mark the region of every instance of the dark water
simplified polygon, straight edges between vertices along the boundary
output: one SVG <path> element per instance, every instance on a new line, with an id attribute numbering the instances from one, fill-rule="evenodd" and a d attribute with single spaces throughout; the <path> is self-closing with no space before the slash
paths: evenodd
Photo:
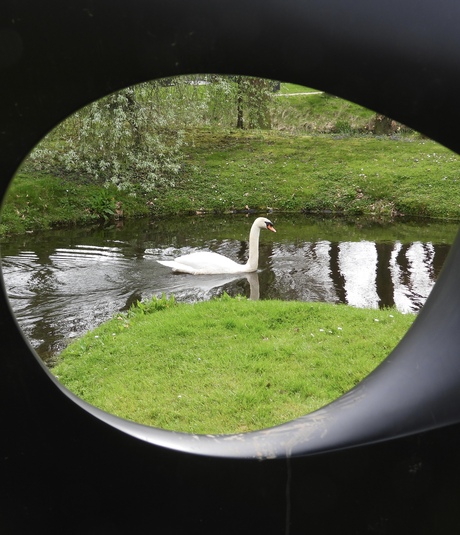
<path id="1" fill-rule="evenodd" d="M 458 229 L 458 224 L 439 224 L 416 221 L 387 224 L 363 220 L 351 221 L 340 219 L 277 215 L 271 216 L 278 233 L 261 232 L 259 273 L 249 276 L 196 276 L 175 274 L 155 261 L 202 249 L 213 250 L 241 262 L 246 261 L 248 232 L 254 217 L 238 216 L 221 217 L 187 217 L 161 221 L 131 221 L 104 228 L 58 230 L 16 237 L 1 244 L 2 270 L 8 297 L 21 327 L 41 357 L 48 361 L 73 338 L 105 321 L 118 311 L 127 309 L 136 301 L 164 293 L 174 294 L 177 300 L 189 302 L 208 299 L 225 291 L 231 295 L 242 294 L 252 298 L 334 302 L 369 308 L 393 306 L 404 312 L 418 311 L 423 305 L 437 278 Z"/>

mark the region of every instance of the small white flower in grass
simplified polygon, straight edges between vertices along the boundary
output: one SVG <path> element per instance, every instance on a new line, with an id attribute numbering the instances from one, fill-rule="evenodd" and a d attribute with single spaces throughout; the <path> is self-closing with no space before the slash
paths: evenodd
<path id="1" fill-rule="evenodd" d="M 394 318 L 394 315 L 390 314 L 389 316 L 390 318 Z"/>
<path id="2" fill-rule="evenodd" d="M 319 329 L 320 332 L 324 332 L 324 329 L 320 328 L 322 329 Z"/>
<path id="3" fill-rule="evenodd" d="M 182 398 L 182 395 L 178 395 L 178 398 Z"/>
<path id="4" fill-rule="evenodd" d="M 100 337 L 97 335 L 96 334 L 94 338 L 98 339 Z"/>
<path id="5" fill-rule="evenodd" d="M 337 327 L 338 330 L 343 330 L 342 327 Z"/>
<path id="6" fill-rule="evenodd" d="M 374 321 L 375 322 L 379 322 L 379 319 L 375 318 Z"/>

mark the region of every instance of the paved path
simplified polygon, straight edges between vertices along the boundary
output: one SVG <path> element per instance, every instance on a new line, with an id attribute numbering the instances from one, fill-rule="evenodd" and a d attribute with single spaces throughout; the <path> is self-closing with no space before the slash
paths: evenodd
<path id="1" fill-rule="evenodd" d="M 312 92 L 307 92 L 289 93 L 285 94 L 277 93 L 276 96 L 285 96 L 287 97 L 291 96 L 310 95 L 318 95 L 324 93 L 321 91 L 310 91 Z"/>

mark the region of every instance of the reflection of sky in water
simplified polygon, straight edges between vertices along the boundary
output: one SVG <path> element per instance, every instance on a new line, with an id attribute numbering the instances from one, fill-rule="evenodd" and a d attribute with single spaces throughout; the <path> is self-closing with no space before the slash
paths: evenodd
<path id="1" fill-rule="evenodd" d="M 376 283 L 377 253 L 374 242 L 362 241 L 360 242 L 342 242 L 339 246 L 339 268 L 341 273 L 345 280 L 345 286 L 346 300 L 349 305 L 361 308 L 378 308 L 380 299 L 377 292 Z"/>
<path id="2" fill-rule="evenodd" d="M 314 243 L 305 243 L 295 248 L 289 245 L 277 245 L 273 246 L 272 269 L 276 275 L 273 285 L 283 297 L 310 301 L 343 302 L 352 306 L 364 308 L 377 308 L 381 306 L 394 306 L 403 313 L 418 311 L 430 293 L 435 281 L 433 265 L 435 250 L 433 244 L 416 242 L 403 247 L 399 242 L 385 244 L 385 248 L 390 248 L 388 256 L 388 265 L 383 267 L 388 271 L 387 280 L 383 281 L 385 292 L 380 288 L 376 270 L 381 260 L 375 243 L 370 241 L 332 243 L 325 241 Z M 390 291 L 393 296 L 389 303 L 384 296 Z"/>

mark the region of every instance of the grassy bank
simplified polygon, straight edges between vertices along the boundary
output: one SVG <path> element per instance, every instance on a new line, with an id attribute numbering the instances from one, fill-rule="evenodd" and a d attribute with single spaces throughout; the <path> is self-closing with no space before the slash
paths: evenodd
<path id="1" fill-rule="evenodd" d="M 66 224 L 79 224 L 102 220 L 112 220 L 120 206 L 125 218 L 150 214 L 160 216 L 183 213 L 210 212 L 222 213 L 248 209 L 259 211 L 273 210 L 296 212 L 315 212 L 328 211 L 353 215 L 369 214 L 390 217 L 398 214 L 460 220 L 460 169 L 458 156 L 430 140 L 408 138 L 395 140 L 390 138 L 295 135 L 277 132 L 217 131 L 196 128 L 188 133 L 187 157 L 184 172 L 174 188 L 159 189 L 148 196 L 133 197 L 114 188 L 108 189 L 51 176 L 21 172 L 13 181 L 3 207 L 0 234 L 17 233 Z"/>
<path id="2" fill-rule="evenodd" d="M 189 159 L 193 171 L 172 191 L 167 191 L 155 201 L 153 208 L 159 212 L 207 210 L 219 212 L 242 209 L 246 206 L 255 210 L 303 211 L 312 212 L 328 211 L 353 215 L 368 214 L 390 216 L 402 214 L 406 215 L 460 219 L 460 172 L 458 156 L 431 141 L 408 139 L 393 140 L 389 138 L 288 135 L 277 132 L 259 132 L 255 134 L 236 132 L 223 134 L 195 131 L 191 137 Z"/>
<path id="3" fill-rule="evenodd" d="M 93 184 L 78 183 L 47 174 L 20 172 L 12 182 L 3 204 L 0 223 L 0 235 L 17 234 L 36 230 L 76 224 L 84 225 L 104 221 L 113 221 L 117 216 L 117 210 L 121 202 L 124 216 L 133 217 L 149 214 L 149 209 L 144 200 L 128 196 L 126 193 L 118 191 L 116 187 L 102 188 Z"/>
<path id="4" fill-rule="evenodd" d="M 82 224 L 113 219 L 122 214 L 125 218 L 149 215 L 165 216 L 201 212 L 222 213 L 243 210 L 264 211 L 268 209 L 293 212 L 317 212 L 326 211 L 355 215 L 365 214 L 389 217 L 402 215 L 460 220 L 459 165 L 458 155 L 396 123 L 391 136 L 374 136 L 377 117 L 375 113 L 350 102 L 304 87 L 284 83 L 271 101 L 271 130 L 231 130 L 227 125 L 203 126 L 207 121 L 200 122 L 200 114 L 190 115 L 186 104 L 174 96 L 175 86 L 162 88 L 162 98 L 182 110 L 176 115 L 185 122 L 173 126 L 186 132 L 182 167 L 173 187 L 159 187 L 152 192 L 134 197 L 113 187 L 96 186 L 76 177 L 53 176 L 34 172 L 34 162 L 29 158 L 12 183 L 2 210 L 0 236 L 69 224 Z M 208 86 L 182 86 L 182 91 L 190 92 L 188 106 L 202 97 Z M 43 140 L 41 148 L 54 150 L 61 145 L 66 146 L 58 133 Z"/>
<path id="5" fill-rule="evenodd" d="M 157 299 L 133 309 L 126 315 L 120 315 L 71 344 L 60 356 L 60 362 L 53 370 L 61 382 L 78 395 L 92 404 L 119 416 L 149 425 L 194 433 L 238 433 L 272 426 L 305 414 L 326 404 L 350 389 L 378 365 L 398 342 L 412 323 L 414 316 L 401 314 L 393 310 L 363 310 L 341 305 L 272 301 L 253 301 L 226 298 L 194 304 L 176 304 L 173 299 Z"/>

